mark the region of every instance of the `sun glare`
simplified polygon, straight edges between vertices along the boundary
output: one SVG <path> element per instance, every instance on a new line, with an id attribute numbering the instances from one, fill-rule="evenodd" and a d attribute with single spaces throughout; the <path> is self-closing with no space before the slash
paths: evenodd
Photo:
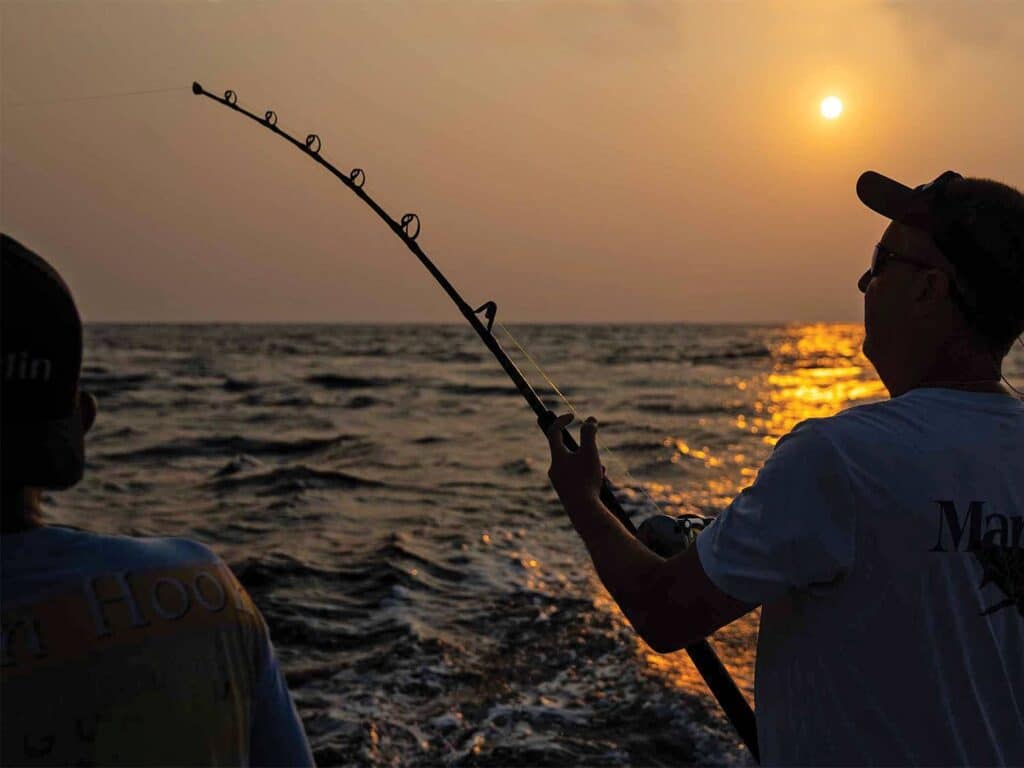
<path id="1" fill-rule="evenodd" d="M 820 107 L 820 111 L 823 117 L 830 120 L 835 119 L 843 112 L 843 105 L 841 100 L 834 96 L 829 96 L 822 101 Z"/>

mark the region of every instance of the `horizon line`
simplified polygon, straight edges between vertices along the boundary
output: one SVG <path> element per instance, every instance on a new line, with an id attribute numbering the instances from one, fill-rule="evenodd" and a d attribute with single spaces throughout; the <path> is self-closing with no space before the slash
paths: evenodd
<path id="1" fill-rule="evenodd" d="M 370 326 L 409 326 L 413 325 L 440 326 L 468 325 L 466 319 L 456 320 L 260 320 L 82 320 L 83 326 L 115 325 L 230 326 L 254 325 L 275 326 Z M 530 326 L 582 326 L 605 325 L 628 326 L 669 326 L 678 325 L 701 326 L 773 326 L 826 324 L 833 325 L 863 325 L 863 320 L 835 320 L 818 319 L 814 320 L 586 320 L 507 320 L 502 322 L 507 325 Z"/>

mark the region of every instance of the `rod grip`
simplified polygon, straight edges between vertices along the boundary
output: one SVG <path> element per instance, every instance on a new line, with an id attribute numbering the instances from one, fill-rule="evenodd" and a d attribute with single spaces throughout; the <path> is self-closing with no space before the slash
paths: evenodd
<path id="1" fill-rule="evenodd" d="M 607 478 L 603 478 L 599 496 L 602 502 L 632 535 L 637 535 L 637 529 L 630 517 L 622 507 L 614 493 Z M 546 434 L 550 426 L 558 418 L 550 409 L 538 417 L 538 423 L 540 427 Z M 562 433 L 563 442 L 570 451 L 576 451 L 579 446 L 575 439 L 567 430 L 563 428 Z"/>
<path id="2" fill-rule="evenodd" d="M 759 745 L 757 732 L 756 717 L 748 702 L 715 652 L 711 647 L 707 639 L 703 639 L 685 648 L 694 664 L 756 762 L 760 763 Z"/>

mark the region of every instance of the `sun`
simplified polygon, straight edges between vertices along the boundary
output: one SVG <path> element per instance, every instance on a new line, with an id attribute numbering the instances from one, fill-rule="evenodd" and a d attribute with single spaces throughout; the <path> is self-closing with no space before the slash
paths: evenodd
<path id="1" fill-rule="evenodd" d="M 820 110 L 823 117 L 830 120 L 837 119 L 843 110 L 843 102 L 837 97 L 833 96 L 829 96 L 821 101 Z"/>

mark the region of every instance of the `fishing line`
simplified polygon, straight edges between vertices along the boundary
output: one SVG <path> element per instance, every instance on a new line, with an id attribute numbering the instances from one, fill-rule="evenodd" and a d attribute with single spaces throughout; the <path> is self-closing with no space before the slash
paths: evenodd
<path id="1" fill-rule="evenodd" d="M 552 379 L 534 358 L 502 322 L 496 321 L 495 323 L 542 377 L 574 416 L 579 419 L 580 415 L 575 407 L 556 385 Z M 621 458 L 608 446 L 602 443 L 598 437 L 597 443 L 601 451 L 614 462 L 627 479 L 654 508 L 662 514 L 668 514 L 661 506 L 648 492 L 642 483 L 638 482 L 631 474 L 625 461 Z"/>
<path id="2" fill-rule="evenodd" d="M 118 92 L 85 96 L 69 97 L 64 97 L 27 101 L 3 103 L 3 107 L 15 108 L 63 103 L 81 102 L 122 97 L 190 90 L 188 87 L 175 87 Z"/>

